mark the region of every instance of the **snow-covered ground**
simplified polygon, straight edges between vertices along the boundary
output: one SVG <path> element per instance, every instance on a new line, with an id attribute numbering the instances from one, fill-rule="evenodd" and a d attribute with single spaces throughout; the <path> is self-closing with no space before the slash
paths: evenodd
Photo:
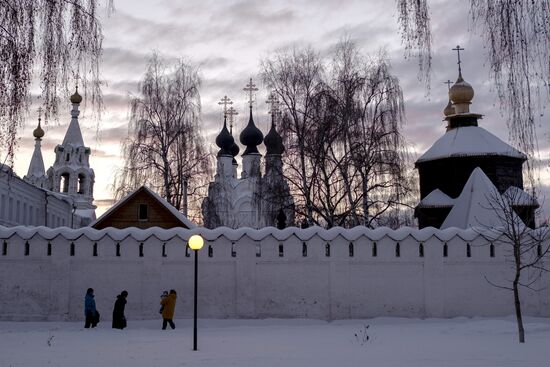
<path id="1" fill-rule="evenodd" d="M 338 366 L 408 366 L 468 367 L 483 366 L 550 366 L 550 318 L 526 318 L 527 343 L 521 346 L 517 341 L 516 326 L 513 318 L 485 318 L 427 319 L 376 318 L 368 320 L 351 320 L 327 322 L 316 320 L 199 320 L 199 351 L 192 351 L 192 320 L 176 320 L 176 330 L 159 331 L 161 321 L 129 321 L 129 327 L 122 331 L 110 329 L 110 322 L 101 322 L 97 329 L 83 330 L 83 322 L 0 322 L 0 367 L 41 366 L 115 366 L 119 367 L 156 366 L 256 366 L 260 367 L 283 366 Z M 365 330 L 369 337 L 368 341 L 364 338 Z"/>

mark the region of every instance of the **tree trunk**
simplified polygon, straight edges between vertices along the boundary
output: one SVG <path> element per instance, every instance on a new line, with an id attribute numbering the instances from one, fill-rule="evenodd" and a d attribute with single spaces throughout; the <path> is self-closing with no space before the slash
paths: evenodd
<path id="1" fill-rule="evenodd" d="M 518 329 L 519 341 L 521 343 L 525 343 L 525 333 L 523 324 L 521 308 L 521 304 L 519 296 L 519 292 L 518 285 L 519 279 L 515 279 L 513 283 L 514 302 L 515 308 L 516 317 Z M 519 278 L 519 276 L 516 277 Z"/>

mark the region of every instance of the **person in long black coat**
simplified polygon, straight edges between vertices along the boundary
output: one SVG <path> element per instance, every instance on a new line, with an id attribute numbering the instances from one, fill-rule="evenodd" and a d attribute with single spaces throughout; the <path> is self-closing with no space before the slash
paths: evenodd
<path id="1" fill-rule="evenodd" d="M 118 295 L 114 305 L 112 321 L 112 328 L 120 329 L 124 329 L 127 325 L 126 320 L 124 313 L 126 303 L 127 303 L 126 299 L 128 292 L 123 290 L 120 295 Z"/>

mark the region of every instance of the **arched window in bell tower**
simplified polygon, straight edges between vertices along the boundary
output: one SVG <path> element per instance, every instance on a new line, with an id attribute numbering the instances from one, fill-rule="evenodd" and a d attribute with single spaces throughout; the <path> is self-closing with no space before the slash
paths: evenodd
<path id="1" fill-rule="evenodd" d="M 69 173 L 64 173 L 61 175 L 60 184 L 60 192 L 67 193 L 68 193 L 69 189 L 69 180 L 70 176 Z"/>
<path id="2" fill-rule="evenodd" d="M 86 176 L 83 174 L 81 172 L 78 176 L 78 188 L 77 193 L 80 194 L 85 194 L 86 192 L 85 186 L 86 184 Z"/>

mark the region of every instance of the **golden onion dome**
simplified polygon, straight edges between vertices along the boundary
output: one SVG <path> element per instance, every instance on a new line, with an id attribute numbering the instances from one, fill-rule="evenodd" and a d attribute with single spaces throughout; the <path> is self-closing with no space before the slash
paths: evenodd
<path id="1" fill-rule="evenodd" d="M 70 102 L 73 104 L 80 104 L 82 100 L 82 96 L 78 93 L 78 87 L 77 85 L 75 93 L 70 97 Z"/>
<path id="2" fill-rule="evenodd" d="M 449 100 L 448 103 L 444 109 L 443 112 L 445 116 L 449 116 L 455 114 L 455 110 L 452 104 L 451 100 Z"/>
<path id="3" fill-rule="evenodd" d="M 465 104 L 463 103 L 470 104 L 474 96 L 474 90 L 470 84 L 463 80 L 461 74 L 454 85 L 450 88 L 449 93 L 449 97 L 451 101 L 455 104 Z"/>
<path id="4" fill-rule="evenodd" d="M 37 139 L 41 139 L 44 135 L 45 134 L 43 129 L 41 127 L 41 123 L 39 118 L 38 126 L 33 132 L 33 136 Z"/>

